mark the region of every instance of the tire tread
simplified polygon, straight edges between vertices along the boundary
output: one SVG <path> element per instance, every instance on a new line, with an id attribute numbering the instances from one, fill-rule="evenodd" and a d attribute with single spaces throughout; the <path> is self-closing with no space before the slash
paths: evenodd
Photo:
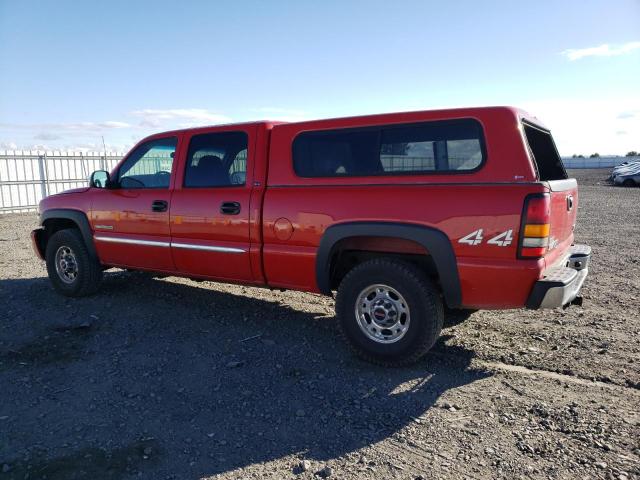
<path id="1" fill-rule="evenodd" d="M 66 296 L 75 297 L 89 296 L 97 292 L 100 287 L 102 278 L 102 268 L 98 260 L 92 259 L 84 240 L 79 230 L 74 228 L 58 230 L 48 239 L 46 250 L 46 264 L 49 277 L 56 291 Z M 64 244 L 69 245 L 74 250 L 80 268 L 82 269 L 78 277 L 79 284 L 75 285 L 71 288 L 63 283 L 58 277 L 55 267 L 55 254 L 59 246 Z"/>
<path id="2" fill-rule="evenodd" d="M 400 367 L 407 366 L 416 362 L 426 354 L 433 346 L 437 340 L 443 327 L 444 317 L 444 309 L 439 290 L 425 274 L 412 264 L 399 260 L 382 257 L 364 262 L 356 266 L 345 275 L 339 287 L 336 299 L 336 312 L 338 319 L 338 328 L 340 337 L 345 341 L 353 353 L 367 362 L 386 367 Z M 345 304 L 346 287 L 365 271 L 371 268 L 393 269 L 400 273 L 406 278 L 417 285 L 424 297 L 432 300 L 426 302 L 427 312 L 420 312 L 427 317 L 436 320 L 428 323 L 428 328 L 423 329 L 419 338 L 415 343 L 415 348 L 409 351 L 392 358 L 384 358 L 370 352 L 351 341 L 349 336 L 344 327 L 343 322 L 348 314 L 345 309 L 351 310 L 351 306 Z"/>

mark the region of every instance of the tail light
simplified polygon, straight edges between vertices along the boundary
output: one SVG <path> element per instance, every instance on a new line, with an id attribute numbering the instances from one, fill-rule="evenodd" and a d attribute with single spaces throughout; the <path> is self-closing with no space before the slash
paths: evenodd
<path id="1" fill-rule="evenodd" d="M 536 194 L 527 196 L 524 205 L 518 253 L 519 258 L 541 258 L 546 254 L 549 243 L 550 221 L 550 195 L 546 193 L 544 194 Z"/>

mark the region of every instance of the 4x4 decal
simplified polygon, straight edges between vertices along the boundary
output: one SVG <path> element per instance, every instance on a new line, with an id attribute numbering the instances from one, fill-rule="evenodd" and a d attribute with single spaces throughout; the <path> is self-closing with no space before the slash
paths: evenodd
<path id="1" fill-rule="evenodd" d="M 488 239 L 486 243 L 503 247 L 509 246 L 513 241 L 513 231 L 514 230 L 510 229 L 489 239 Z M 467 245 L 476 246 L 481 244 L 484 238 L 483 235 L 483 229 L 478 229 L 465 236 L 458 240 L 458 243 L 469 244 Z"/>
<path id="2" fill-rule="evenodd" d="M 478 245 L 482 242 L 483 238 L 483 229 L 479 229 L 465 236 L 458 240 L 458 242 L 474 246 Z"/>
<path id="3" fill-rule="evenodd" d="M 508 246 L 512 243 L 513 239 L 513 232 L 510 228 L 510 230 L 504 232 L 492 238 L 487 241 L 488 244 L 492 244 L 504 247 Z"/>

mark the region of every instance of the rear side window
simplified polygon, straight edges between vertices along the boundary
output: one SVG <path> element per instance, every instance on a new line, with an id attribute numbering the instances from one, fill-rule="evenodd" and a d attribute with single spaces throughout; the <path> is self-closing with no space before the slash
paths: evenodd
<path id="1" fill-rule="evenodd" d="M 247 164 L 247 148 L 248 138 L 245 132 L 221 132 L 193 136 L 190 142 L 187 158 L 184 183 L 184 187 L 209 187 L 240 186 L 245 184 Z"/>
<path id="2" fill-rule="evenodd" d="M 305 132 L 297 136 L 293 144 L 293 157 L 294 169 L 300 177 L 369 176 L 381 175 L 416 174 L 469 171 L 478 169 L 484 161 L 485 151 L 481 126 L 477 121 L 468 119 L 442 122 L 429 122 L 407 125 L 394 125 L 368 128 Z"/>
<path id="3" fill-rule="evenodd" d="M 543 181 L 558 180 L 569 178 L 567 174 L 550 132 L 535 126 L 527 123 L 523 123 L 524 133 L 538 173 L 539 180 Z"/>

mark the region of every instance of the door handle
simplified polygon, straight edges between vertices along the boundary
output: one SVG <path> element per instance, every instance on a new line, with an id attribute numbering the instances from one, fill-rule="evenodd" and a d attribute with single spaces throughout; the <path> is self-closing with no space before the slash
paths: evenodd
<path id="1" fill-rule="evenodd" d="M 168 208 L 168 202 L 163 200 L 154 200 L 151 207 L 152 211 L 157 212 L 166 212 Z"/>
<path id="2" fill-rule="evenodd" d="M 241 210 L 241 206 L 239 202 L 223 202 L 220 207 L 220 213 L 226 215 L 235 215 L 239 214 Z"/>

